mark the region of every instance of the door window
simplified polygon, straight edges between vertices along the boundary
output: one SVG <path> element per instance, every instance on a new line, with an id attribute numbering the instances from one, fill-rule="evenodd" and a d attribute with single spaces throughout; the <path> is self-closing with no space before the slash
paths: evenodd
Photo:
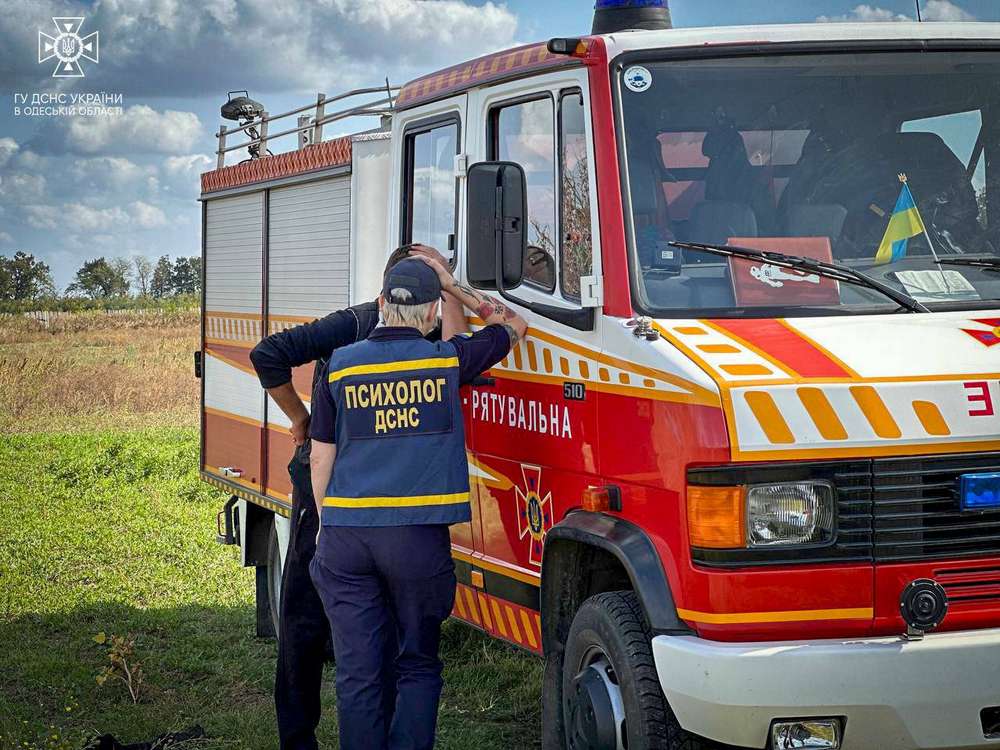
<path id="1" fill-rule="evenodd" d="M 446 258 L 453 261 L 456 227 L 457 185 L 455 171 L 455 157 L 458 152 L 459 126 L 457 121 L 450 121 L 430 128 L 408 134 L 406 138 L 406 215 L 404 219 L 403 243 L 417 242 L 437 248 Z"/>
<path id="2" fill-rule="evenodd" d="M 561 290 L 566 297 L 579 300 L 580 296 L 580 277 L 592 274 L 592 260 L 591 207 L 589 185 L 589 167 L 585 126 L 583 97 L 579 91 L 563 93 L 560 99 L 560 151 L 559 156 L 560 194 L 560 248 Z"/>
<path id="3" fill-rule="evenodd" d="M 548 291 L 555 290 L 556 270 L 555 252 L 556 222 L 556 193 L 555 136 L 553 104 L 549 97 L 496 107 L 491 112 L 492 150 L 491 159 L 516 162 L 524 169 L 527 184 L 528 236 L 524 270 L 524 282 Z"/>

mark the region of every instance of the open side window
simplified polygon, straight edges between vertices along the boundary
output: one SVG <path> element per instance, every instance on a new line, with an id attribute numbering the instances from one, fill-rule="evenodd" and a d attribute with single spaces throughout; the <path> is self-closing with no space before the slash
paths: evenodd
<path id="1" fill-rule="evenodd" d="M 457 116 L 450 116 L 412 124 L 404 132 L 404 160 L 401 244 L 417 242 L 436 248 L 453 263 L 457 228 L 458 184 L 454 161 L 460 147 L 460 122 Z"/>
<path id="2" fill-rule="evenodd" d="M 583 94 L 577 87 L 561 90 L 556 98 L 547 93 L 522 98 L 493 106 L 489 109 L 487 138 L 489 160 L 517 163 L 523 169 L 525 176 L 527 214 L 526 219 L 527 245 L 524 261 L 523 282 L 535 290 L 579 306 L 581 298 L 581 278 L 592 274 L 593 248 L 591 214 L 590 171 Z"/>

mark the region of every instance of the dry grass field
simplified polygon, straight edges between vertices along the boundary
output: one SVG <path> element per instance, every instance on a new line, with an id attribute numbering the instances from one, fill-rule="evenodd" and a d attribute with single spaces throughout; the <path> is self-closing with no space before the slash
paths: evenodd
<path id="1" fill-rule="evenodd" d="M 125 429 L 154 426 L 196 426 L 199 388 L 193 373 L 193 353 L 199 346 L 199 315 L 197 310 L 172 312 L 133 312 L 114 316 L 98 311 L 72 314 L 54 319 L 48 327 L 36 320 L 10 316 L 0 319 L 0 432 L 73 431 L 106 428 Z"/>
<path id="2" fill-rule="evenodd" d="M 170 746 L 204 750 L 272 750 L 277 747 L 272 698 L 276 643 L 254 637 L 254 570 L 240 567 L 236 550 L 215 543 L 215 516 L 226 497 L 198 479 L 198 382 L 193 375 L 192 353 L 198 346 L 198 313 L 192 312 L 110 315 L 89 312 L 57 318 L 48 329 L 33 321 L 0 317 L 0 545 L 0 750 L 78 750 L 93 736 L 110 732 L 124 742 L 148 741 L 159 734 L 200 723 L 207 738 Z M 442 750 L 519 750 L 538 747 L 541 662 L 456 623 L 448 623 L 442 640 L 446 684 L 440 712 L 438 746 Z M 99 679 L 107 668 L 114 636 L 130 640 L 128 663 L 141 665 L 143 678 L 136 702 L 120 679 Z M 331 670 L 322 695 L 326 714 L 319 733 L 321 747 L 335 748 L 337 735 Z"/>

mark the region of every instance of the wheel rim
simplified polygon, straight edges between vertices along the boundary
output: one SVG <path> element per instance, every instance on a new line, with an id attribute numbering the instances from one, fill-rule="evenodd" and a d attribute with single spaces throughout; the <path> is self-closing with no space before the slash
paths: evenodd
<path id="1" fill-rule="evenodd" d="M 581 661 L 581 669 L 574 678 L 570 690 L 568 712 L 569 743 L 572 750 L 627 750 L 627 737 L 624 701 L 616 672 L 610 659 L 600 647 L 594 646 L 587 651 Z"/>

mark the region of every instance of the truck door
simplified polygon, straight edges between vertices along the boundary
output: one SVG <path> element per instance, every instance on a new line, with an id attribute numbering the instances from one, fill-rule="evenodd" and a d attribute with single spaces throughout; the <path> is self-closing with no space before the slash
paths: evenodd
<path id="1" fill-rule="evenodd" d="M 390 233 L 400 244 L 417 242 L 437 248 L 459 273 L 465 244 L 464 215 L 464 191 L 459 189 L 461 155 L 466 153 L 466 117 L 467 96 L 463 94 L 443 101 L 402 111 L 394 120 L 394 135 L 399 133 L 396 172 L 403 177 L 398 183 L 400 214 L 398 231 Z M 475 560 L 483 547 L 477 488 L 472 487 L 472 522 L 451 527 L 452 550 L 455 559 L 458 588 L 453 616 L 492 633 L 492 621 L 481 585 L 482 577 Z M 465 387 L 462 396 L 467 439 L 471 432 L 469 405 L 472 389 Z"/>
<path id="2" fill-rule="evenodd" d="M 474 387 L 471 399 L 472 419 L 473 478 L 477 487 L 482 538 L 479 558 L 495 634 L 536 652 L 540 650 L 539 585 L 543 544 L 547 530 L 579 502 L 586 486 L 599 483 L 596 383 L 610 386 L 610 371 L 601 362 L 601 317 L 597 315 L 594 331 L 583 331 L 519 309 L 529 321 L 529 334 L 490 374 L 490 381 Z M 529 236 L 523 283 L 513 294 L 522 299 L 573 309 L 593 305 L 599 272 L 599 251 L 592 229 L 593 164 L 586 82 L 582 74 L 559 73 L 487 89 L 476 100 L 479 158 L 518 162 L 526 171 Z"/>
<path id="3" fill-rule="evenodd" d="M 204 299 L 202 467 L 207 474 L 260 493 L 264 482 L 262 451 L 264 428 L 264 395 L 249 360 L 249 352 L 263 335 L 262 281 L 264 193 L 258 190 L 247 194 L 208 200 L 205 205 L 204 230 L 205 295 Z"/>

